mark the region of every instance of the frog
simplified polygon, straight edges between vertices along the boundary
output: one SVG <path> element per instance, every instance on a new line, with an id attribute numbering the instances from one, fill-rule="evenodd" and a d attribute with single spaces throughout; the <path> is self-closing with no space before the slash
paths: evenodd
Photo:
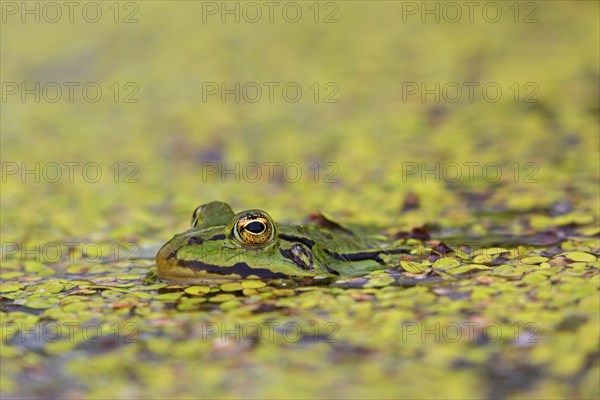
<path id="1" fill-rule="evenodd" d="M 276 223 L 266 211 L 258 209 L 249 209 L 236 214 L 226 202 L 215 201 L 198 206 L 192 213 L 191 228 L 176 235 L 162 246 L 156 255 L 157 277 L 163 280 L 186 284 L 223 283 L 248 279 L 277 280 L 329 279 L 359 277 L 390 266 L 386 261 L 389 256 L 410 253 L 410 248 L 382 235 L 361 233 L 343 226 L 325 213 L 318 213 L 312 222 L 303 224 Z"/>

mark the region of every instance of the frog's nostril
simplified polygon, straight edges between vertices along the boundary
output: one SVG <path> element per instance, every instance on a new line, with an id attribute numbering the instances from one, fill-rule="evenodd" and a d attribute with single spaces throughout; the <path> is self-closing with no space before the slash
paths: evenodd
<path id="1" fill-rule="evenodd" d="M 177 253 L 176 249 L 175 251 L 172 251 L 168 254 L 167 259 L 167 260 L 169 259 L 176 258 L 177 254 Z"/>
<path id="2" fill-rule="evenodd" d="M 187 244 L 190 245 L 199 245 L 203 243 L 203 239 L 200 237 L 190 237 L 188 240 Z"/>

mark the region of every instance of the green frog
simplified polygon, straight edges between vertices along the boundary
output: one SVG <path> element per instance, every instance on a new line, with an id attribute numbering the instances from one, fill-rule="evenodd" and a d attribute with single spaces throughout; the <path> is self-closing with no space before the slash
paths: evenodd
<path id="1" fill-rule="evenodd" d="M 193 211 L 191 229 L 176 235 L 159 250 L 155 258 L 159 278 L 181 283 L 221 283 L 248 278 L 269 279 L 337 278 L 358 277 L 390 266 L 386 262 L 390 255 L 409 253 L 409 248 L 382 236 L 359 234 L 343 226 L 321 212 L 310 224 L 298 225 L 275 223 L 266 211 L 251 209 L 235 214 L 228 204 L 221 202 L 212 202 L 198 207 Z"/>

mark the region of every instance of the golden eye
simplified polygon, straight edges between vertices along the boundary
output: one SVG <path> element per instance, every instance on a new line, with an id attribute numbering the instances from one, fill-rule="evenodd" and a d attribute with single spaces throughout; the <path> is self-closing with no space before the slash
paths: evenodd
<path id="1" fill-rule="evenodd" d="M 273 240 L 275 236 L 275 228 L 273 223 L 268 214 L 261 211 L 250 211 L 242 214 L 235 223 L 233 230 L 234 238 L 240 243 L 244 245 L 255 246 L 261 246 Z"/>

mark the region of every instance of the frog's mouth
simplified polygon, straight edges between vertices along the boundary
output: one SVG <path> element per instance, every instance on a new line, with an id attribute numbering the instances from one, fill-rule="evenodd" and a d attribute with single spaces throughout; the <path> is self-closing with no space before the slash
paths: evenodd
<path id="1" fill-rule="evenodd" d="M 245 262 L 238 262 L 229 266 L 225 265 L 216 265 L 196 260 L 177 259 L 177 251 L 170 246 L 165 245 L 159 251 L 156 257 L 156 263 L 159 278 L 181 283 L 218 283 L 229 282 L 248 278 L 263 279 L 290 279 L 290 276 L 281 272 L 276 272 L 266 268 L 252 267 Z"/>
<path id="2" fill-rule="evenodd" d="M 220 277 L 229 276 L 240 278 L 257 277 L 263 279 L 282 279 L 289 278 L 289 276 L 283 273 L 272 271 L 266 268 L 256 268 L 250 267 L 246 262 L 239 262 L 230 266 L 221 266 L 213 265 L 198 261 L 178 260 L 177 265 L 186 268 L 193 270 L 197 274 L 202 275 L 215 274 Z"/>

